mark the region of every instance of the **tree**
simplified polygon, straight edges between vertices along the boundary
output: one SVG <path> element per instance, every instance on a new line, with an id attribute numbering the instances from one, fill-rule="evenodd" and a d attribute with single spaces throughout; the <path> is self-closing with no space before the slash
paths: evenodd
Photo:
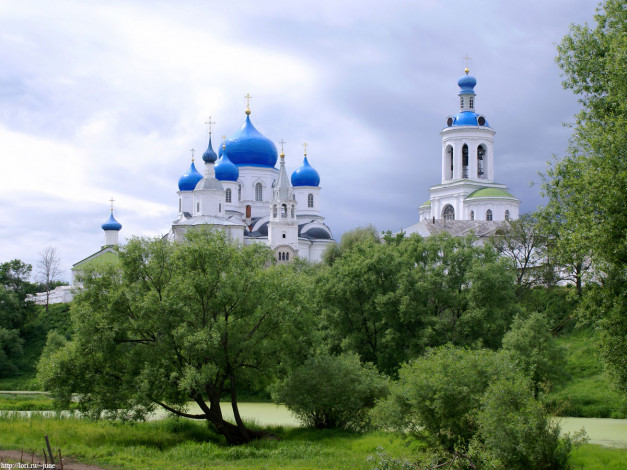
<path id="1" fill-rule="evenodd" d="M 385 397 L 387 390 L 387 379 L 379 373 L 372 364 L 361 364 L 358 356 L 353 353 L 345 353 L 338 356 L 333 356 L 325 352 L 319 352 L 294 369 L 286 378 L 274 387 L 273 396 L 276 401 L 284 404 L 306 425 L 318 428 L 337 428 L 359 430 L 369 427 L 369 410 L 375 405 L 375 400 Z"/>
<path id="2" fill-rule="evenodd" d="M 574 91 L 583 107 L 576 117 L 573 136 L 565 157 L 551 163 L 545 175 L 544 192 L 555 207 L 560 207 L 567 224 L 569 236 L 578 253 L 585 253 L 590 250 L 593 263 L 602 274 L 603 302 L 593 309 L 602 333 L 602 351 L 605 361 L 613 370 L 618 386 L 627 391 L 627 344 L 627 232 L 627 107 L 627 42 L 626 37 L 627 11 L 622 0 L 606 0 L 597 11 L 594 27 L 573 25 L 558 47 L 557 62 L 563 73 L 565 88 Z"/>
<path id="3" fill-rule="evenodd" d="M 536 214 L 526 213 L 521 215 L 519 219 L 512 221 L 498 229 L 493 237 L 491 237 L 491 242 L 498 252 L 511 260 L 516 271 L 517 292 L 520 296 L 523 291 L 536 284 L 543 283 L 546 277 L 542 271 L 547 268 L 546 241 L 546 236 L 540 229 Z"/>
<path id="4" fill-rule="evenodd" d="M 48 312 L 50 291 L 52 290 L 53 283 L 57 281 L 62 271 L 60 267 L 60 260 L 54 247 L 48 247 L 40 253 L 40 259 L 38 263 L 38 274 L 40 282 L 43 284 L 46 290 L 46 312 Z"/>
<path id="5" fill-rule="evenodd" d="M 232 444 L 241 444 L 260 437 L 263 433 L 246 428 L 239 414 L 237 394 L 243 383 L 266 384 L 278 366 L 285 338 L 297 336 L 299 314 L 303 313 L 297 296 L 301 287 L 298 275 L 287 266 L 272 266 L 273 255 L 268 248 L 256 245 L 242 247 L 233 244 L 221 233 L 190 230 L 184 243 L 170 243 L 161 239 L 133 239 L 119 250 L 119 264 L 86 269 L 81 279 L 84 288 L 75 297 L 72 312 L 74 339 L 48 356 L 47 367 L 40 367 L 39 376 L 45 387 L 52 390 L 58 400 L 68 400 L 70 392 L 81 393 L 81 408 L 95 417 L 108 416 L 141 417 L 158 405 L 178 416 L 207 421 Z M 236 424 L 230 423 L 223 418 L 220 401 L 226 393 L 230 398 Z M 188 401 L 195 402 L 202 412 L 194 414 L 185 411 Z"/>
<path id="6" fill-rule="evenodd" d="M 525 375 L 529 377 L 533 386 L 534 396 L 537 398 L 542 387 L 548 388 L 551 384 L 564 377 L 565 352 L 556 342 L 551 333 L 549 323 L 543 314 L 534 312 L 525 319 L 519 316 L 515 319 L 510 330 L 503 338 L 503 349 L 508 355 L 511 361 L 518 366 Z"/>

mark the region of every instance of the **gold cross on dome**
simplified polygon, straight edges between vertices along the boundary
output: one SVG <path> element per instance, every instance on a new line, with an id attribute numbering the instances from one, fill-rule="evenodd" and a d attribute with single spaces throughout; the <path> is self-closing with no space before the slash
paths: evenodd
<path id="1" fill-rule="evenodd" d="M 468 70 L 469 68 L 470 61 L 472 58 L 468 56 L 468 53 L 466 53 L 466 54 L 463 58 L 465 65 L 465 70 Z M 468 73 L 467 71 L 466 73 Z"/>
<path id="2" fill-rule="evenodd" d="M 284 146 L 285 142 L 283 139 L 278 142 L 281 144 L 281 152 L 283 155 L 284 151 Z"/>
<path id="3" fill-rule="evenodd" d="M 307 146 L 308 146 L 307 142 L 304 142 L 303 144 L 304 150 L 304 154 L 306 157 L 307 153 Z"/>
<path id="4" fill-rule="evenodd" d="M 112 197 L 109 202 L 110 202 L 110 207 L 112 213 L 113 211 L 113 206 L 114 200 Z"/>
<path id="5" fill-rule="evenodd" d="M 195 149 L 193 148 L 189 151 L 191 151 L 192 161 L 193 163 L 194 161 L 194 157 Z"/>
<path id="6" fill-rule="evenodd" d="M 246 110 L 246 114 L 250 114 L 250 111 L 249 100 L 253 97 L 248 93 L 243 97 L 246 98 L 247 102 Z"/>
<path id="7" fill-rule="evenodd" d="M 205 123 L 208 127 L 210 136 L 212 133 L 212 127 L 216 122 L 212 120 L 211 116 L 210 115 L 208 119 Z"/>
<path id="8" fill-rule="evenodd" d="M 226 135 L 222 135 L 223 145 L 223 149 L 225 149 L 225 145 L 227 137 Z"/>

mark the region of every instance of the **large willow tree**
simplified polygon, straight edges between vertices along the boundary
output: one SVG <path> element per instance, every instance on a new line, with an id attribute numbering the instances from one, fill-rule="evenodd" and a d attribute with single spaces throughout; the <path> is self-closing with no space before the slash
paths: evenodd
<path id="1" fill-rule="evenodd" d="M 298 290 L 298 277 L 285 266 L 272 266 L 272 253 L 268 248 L 256 245 L 246 247 L 236 246 L 219 233 L 201 231 L 189 233 L 185 243 L 172 243 L 159 239 L 132 239 L 119 253 L 120 263 L 86 271 L 81 278 L 83 288 L 74 300 L 72 311 L 75 333 L 73 341 L 44 358 L 39 364 L 39 374 L 47 388 L 52 390 L 58 399 L 67 400 L 70 393 L 80 393 L 82 409 L 95 417 L 120 415 L 139 418 L 159 406 L 178 416 L 207 421 L 232 444 L 245 443 L 262 435 L 245 427 L 238 410 L 237 392 L 243 382 L 262 384 L 273 375 L 284 339 L 292 337 L 288 332 L 300 316 L 292 301 Z M 229 396 L 235 420 L 234 424 L 224 419 L 220 403 L 222 396 Z M 190 413 L 185 407 L 190 400 L 198 406 L 200 413 Z"/>

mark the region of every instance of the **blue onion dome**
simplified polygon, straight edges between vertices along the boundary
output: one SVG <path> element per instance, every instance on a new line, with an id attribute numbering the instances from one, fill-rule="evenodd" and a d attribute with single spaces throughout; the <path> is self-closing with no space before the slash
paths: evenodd
<path id="1" fill-rule="evenodd" d="M 180 177 L 178 182 L 179 190 L 182 191 L 193 191 L 199 181 L 203 178 L 201 174 L 197 171 L 193 160 L 187 172 Z"/>
<path id="2" fill-rule="evenodd" d="M 102 224 L 102 229 L 106 231 L 110 230 L 114 231 L 118 231 L 122 229 L 122 225 L 115 219 L 112 212 L 111 212 L 109 217 L 107 221 Z"/>
<path id="3" fill-rule="evenodd" d="M 460 88 L 460 94 L 474 94 L 474 88 L 477 82 L 475 77 L 469 75 L 469 70 L 467 67 L 465 70 L 465 75 L 461 77 L 458 81 L 458 85 Z"/>
<path id="4" fill-rule="evenodd" d="M 247 112 L 246 120 L 241 130 L 226 142 L 226 150 L 232 163 L 239 166 L 275 167 L 278 157 L 277 149 L 274 143 L 269 139 L 264 136 L 255 128 L 251 122 L 250 117 Z"/>
<path id="5" fill-rule="evenodd" d="M 291 182 L 293 187 L 302 186 L 319 186 L 320 181 L 320 177 L 317 171 L 310 165 L 306 156 L 305 156 L 303 161 L 299 167 L 292 173 L 291 178 Z"/>
<path id="6" fill-rule="evenodd" d="M 211 137 L 211 133 L 209 136 L 209 142 L 208 147 L 204 153 L 203 152 L 202 158 L 205 163 L 214 163 L 217 159 L 218 157 L 212 147 Z"/>
<path id="7" fill-rule="evenodd" d="M 239 170 L 237 166 L 231 161 L 225 152 L 223 152 L 220 157 L 215 166 L 215 176 L 218 180 L 223 181 L 237 181 L 239 177 Z"/>

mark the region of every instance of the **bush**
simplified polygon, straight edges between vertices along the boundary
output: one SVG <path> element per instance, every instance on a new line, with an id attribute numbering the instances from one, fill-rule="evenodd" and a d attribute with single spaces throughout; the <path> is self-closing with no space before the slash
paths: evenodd
<path id="1" fill-rule="evenodd" d="M 301 366 L 294 369 L 288 377 L 274 387 L 272 394 L 276 402 L 285 404 L 305 425 L 317 428 L 341 428 L 349 430 L 360 430 L 369 427 L 369 409 L 373 407 L 376 399 L 384 397 L 387 393 L 388 386 L 387 379 L 378 373 L 372 364 L 361 364 L 357 354 L 348 353 L 333 357 L 327 353 L 319 353 L 309 359 Z"/>
<path id="2" fill-rule="evenodd" d="M 525 375 L 531 379 L 534 389 L 534 396 L 537 397 L 541 388 L 549 389 L 552 382 L 558 382 L 564 378 L 565 363 L 565 351 L 555 340 L 551 334 L 548 321 L 543 314 L 535 312 L 525 319 L 519 317 L 515 319 L 511 329 L 503 338 L 503 349 L 508 355 L 511 361 L 517 365 Z"/>
<path id="3" fill-rule="evenodd" d="M 551 422 L 541 403 L 534 398 L 531 381 L 509 360 L 506 354 L 483 350 L 460 349 L 450 346 L 429 350 L 426 355 L 402 367 L 399 372 L 399 380 L 392 385 L 388 398 L 378 403 L 373 413 L 380 424 L 404 433 L 408 431 L 418 434 L 427 433 L 427 438 L 434 446 L 433 455 L 425 468 L 439 468 L 447 464 L 449 468 L 538 469 L 556 469 L 565 468 L 571 444 L 570 440 L 559 440 L 559 426 Z"/>
<path id="4" fill-rule="evenodd" d="M 570 439 L 559 439 L 560 428 L 557 423 L 551 422 L 541 403 L 534 398 L 530 381 L 522 377 L 515 380 L 500 379 L 490 385 L 482 401 L 482 408 L 478 415 L 479 439 L 484 443 L 488 453 L 494 456 L 508 470 L 546 469 L 557 469 L 568 468 L 568 457 L 571 447 Z"/>

